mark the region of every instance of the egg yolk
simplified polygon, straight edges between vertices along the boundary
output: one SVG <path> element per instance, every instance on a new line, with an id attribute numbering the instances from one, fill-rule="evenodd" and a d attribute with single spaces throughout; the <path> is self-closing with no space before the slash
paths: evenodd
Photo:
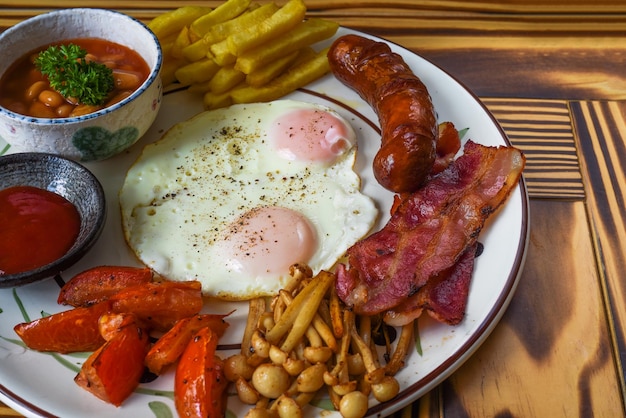
<path id="1" fill-rule="evenodd" d="M 352 147 L 354 140 L 354 134 L 350 128 L 337 117 L 327 112 L 316 109 L 297 109 L 282 115 L 273 122 L 270 132 L 275 146 L 279 155 L 288 160 L 313 161 L 330 164 L 340 155 Z"/>
<path id="2" fill-rule="evenodd" d="M 235 222 L 228 227 L 226 237 L 220 242 L 222 253 L 227 260 L 227 264 L 233 271 L 255 277 L 272 277 L 276 275 L 283 275 L 288 272 L 291 265 L 298 262 L 306 263 L 316 250 L 317 244 L 317 238 L 315 230 L 307 219 L 296 211 L 280 207 L 271 206 L 255 208 L 244 214 Z"/>

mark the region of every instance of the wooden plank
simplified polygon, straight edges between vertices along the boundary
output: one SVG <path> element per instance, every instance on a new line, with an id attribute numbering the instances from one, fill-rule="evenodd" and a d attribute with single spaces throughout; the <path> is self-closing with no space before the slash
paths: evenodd
<path id="1" fill-rule="evenodd" d="M 611 38 L 596 38 L 594 46 L 589 43 L 579 47 L 566 46 L 566 37 L 546 40 L 550 45 L 533 47 L 532 42 L 541 43 L 542 39 L 529 38 L 523 43 L 507 38 L 491 40 L 494 46 L 478 45 L 478 40 L 473 41 L 473 47 L 450 47 L 451 40 L 442 41 L 438 47 L 435 42 L 429 45 L 420 45 L 415 40 L 409 41 L 400 39 L 407 47 L 445 70 L 468 86 L 479 97 L 506 97 L 548 99 L 579 100 L 591 99 L 614 100 L 626 100 L 626 76 L 621 69 L 622 64 L 626 58 L 626 48 L 612 43 Z M 480 42 L 488 43 L 488 39 L 481 39 Z M 461 46 L 464 40 L 459 40 Z"/>
<path id="2" fill-rule="evenodd" d="M 446 10 L 456 10 L 498 13 L 522 13 L 526 12 L 539 13 L 589 13 L 593 14 L 626 11 L 626 6 L 621 0 L 604 0 L 596 2 L 589 0 L 554 0 L 549 2 L 538 0 L 508 0 L 504 1 L 498 0 L 467 1 L 459 0 L 399 0 L 383 2 L 376 0 L 360 0 L 356 2 L 350 2 L 350 7 L 398 8 L 402 10 L 413 9 Z M 307 0 L 307 5 L 311 8 L 329 8 L 346 7 L 346 3 L 329 0 Z"/>
<path id="3" fill-rule="evenodd" d="M 513 3 L 445 1 L 418 2 L 411 0 L 404 0 L 391 3 L 378 1 L 338 2 L 330 0 L 306 0 L 309 15 L 333 19 L 346 26 L 374 30 L 384 28 L 397 33 L 409 31 L 418 36 L 423 30 L 435 36 L 437 31 L 445 30 L 448 35 L 465 31 L 501 31 L 508 33 L 532 34 L 536 33 L 557 34 L 562 31 L 620 33 L 626 14 L 626 5 L 621 2 L 610 4 L 596 4 L 590 1 L 586 4 L 571 4 L 567 7 L 551 2 L 547 4 L 523 5 Z M 57 8 L 82 7 L 105 7 L 125 12 L 143 20 L 147 20 L 165 11 L 180 7 L 183 3 L 176 1 L 134 1 L 114 0 L 103 3 L 99 0 L 61 0 L 51 7 L 49 2 L 38 0 L 0 1 L 0 18 L 12 21 L 11 13 L 16 18 L 30 16 Z M 219 6 L 223 1 L 188 0 L 185 5 Z M 277 1 L 280 5 L 286 1 Z"/>
<path id="4" fill-rule="evenodd" d="M 531 234 L 527 262 L 515 296 L 500 323 L 478 351 L 440 387 L 440 393 L 431 394 L 431 400 L 440 396 L 443 415 L 431 414 L 426 416 L 460 417 L 511 416 L 527 417 L 570 416 L 624 416 L 624 407 L 621 392 L 621 378 L 616 370 L 611 344 L 611 333 L 606 321 L 601 284 L 596 281 L 595 249 L 590 234 L 585 202 L 567 202 L 531 200 L 530 205 Z"/>
<path id="5" fill-rule="evenodd" d="M 398 0 L 382 2 L 378 0 L 362 0 L 347 2 L 339 2 L 332 0 L 306 0 L 307 6 L 311 9 L 348 9 L 363 8 L 409 10 L 453 10 L 498 13 L 564 13 L 577 14 L 581 13 L 598 14 L 621 12 L 626 12 L 626 4 L 619 0 L 604 0 L 595 2 L 591 0 L 556 0 L 548 2 L 539 0 L 509 0 L 505 1 L 493 0 L 472 1 L 452 0 Z M 107 7 L 114 8 L 120 7 L 149 8 L 172 8 L 180 5 L 180 1 L 148 0 L 134 0 L 130 1 L 118 0 L 108 0 L 106 3 Z M 5 0 L 0 3 L 0 7 L 25 7 L 42 8 L 49 7 L 50 3 L 43 0 Z M 99 6 L 103 5 L 102 1 L 90 0 L 63 0 L 58 7 Z M 214 8 L 224 2 L 220 0 L 209 0 L 205 1 L 187 0 L 185 4 L 207 5 Z M 277 0 L 277 4 L 284 4 L 287 0 Z"/>
<path id="6" fill-rule="evenodd" d="M 4 403 L 0 402 L 0 418 L 20 417 L 24 416 L 5 405 Z"/>
<path id="7" fill-rule="evenodd" d="M 626 266 L 626 103 L 622 102 L 589 101 L 587 102 L 575 102 L 571 105 L 578 137 L 584 178 L 589 190 L 587 204 L 597 257 L 602 267 L 598 273 L 606 287 L 606 302 L 609 310 L 608 315 L 613 325 L 614 344 L 621 373 L 626 362 L 626 284 L 624 277 Z"/>
<path id="8" fill-rule="evenodd" d="M 567 102 L 558 100 L 538 100 L 485 98 L 483 101 L 502 127 L 513 144 L 521 149 L 527 157 L 527 163 L 524 173 L 530 198 L 548 198 L 582 200 L 585 196 L 574 137 Z"/>

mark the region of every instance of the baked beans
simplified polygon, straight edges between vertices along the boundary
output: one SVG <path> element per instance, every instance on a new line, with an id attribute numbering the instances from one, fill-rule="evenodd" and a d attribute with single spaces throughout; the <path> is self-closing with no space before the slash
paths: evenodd
<path id="1" fill-rule="evenodd" d="M 104 64 L 112 70 L 114 81 L 114 88 L 109 94 L 105 103 L 100 106 L 93 106 L 77 103 L 76 99 L 64 97 L 51 87 L 46 77 L 35 67 L 34 60 L 38 53 L 47 49 L 48 45 L 26 54 L 9 68 L 0 80 L 0 105 L 11 111 L 29 116 L 43 118 L 61 118 L 78 116 L 94 112 L 117 103 L 132 94 L 147 79 L 150 70 L 144 59 L 135 51 L 125 46 L 102 39 L 96 38 L 83 38 L 64 41 L 53 45 L 68 44 L 76 44 L 88 52 L 86 60 Z"/>

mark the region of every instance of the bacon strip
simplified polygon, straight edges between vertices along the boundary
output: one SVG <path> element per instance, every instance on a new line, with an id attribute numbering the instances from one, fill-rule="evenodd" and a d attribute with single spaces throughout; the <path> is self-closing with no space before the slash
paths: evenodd
<path id="1" fill-rule="evenodd" d="M 383 319 L 388 325 L 400 327 L 408 324 L 420 316 L 423 310 L 436 320 L 452 325 L 456 325 L 461 322 L 465 314 L 476 253 L 477 243 L 467 249 L 461 256 L 458 262 L 451 267 L 432 278 L 415 294 L 397 306 L 385 312 Z"/>
<path id="2" fill-rule="evenodd" d="M 513 147 L 486 147 L 468 140 L 461 155 L 450 166 L 405 200 L 392 215 L 387 225 L 378 232 L 352 246 L 347 252 L 349 268 L 344 265 L 338 266 L 336 287 L 339 297 L 358 314 L 371 315 L 384 312 L 398 305 L 417 292 L 433 277 L 456 264 L 462 254 L 475 243 L 485 221 L 507 198 L 519 180 L 526 161 L 521 151 Z"/>

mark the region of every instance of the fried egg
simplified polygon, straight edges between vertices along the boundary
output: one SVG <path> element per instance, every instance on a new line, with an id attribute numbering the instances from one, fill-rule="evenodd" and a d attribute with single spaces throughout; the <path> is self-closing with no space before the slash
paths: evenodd
<path id="1" fill-rule="evenodd" d="M 357 149 L 355 132 L 347 121 L 331 109 L 317 104 L 288 100 L 280 100 L 268 103 L 243 104 L 204 112 L 171 128 L 160 140 L 146 146 L 127 174 L 119 196 L 124 234 L 129 245 L 141 261 L 169 280 L 200 280 L 204 294 L 228 300 L 242 300 L 275 294 L 289 282 L 289 267 L 295 263 L 305 263 L 316 273 L 323 269 L 330 269 L 351 245 L 367 234 L 377 218 L 378 212 L 372 200 L 360 192 L 360 179 L 353 169 Z"/>

